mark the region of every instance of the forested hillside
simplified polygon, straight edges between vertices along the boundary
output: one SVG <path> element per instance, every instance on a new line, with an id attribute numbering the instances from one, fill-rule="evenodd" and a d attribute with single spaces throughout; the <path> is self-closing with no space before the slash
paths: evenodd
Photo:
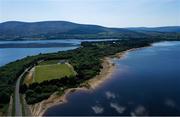
<path id="1" fill-rule="evenodd" d="M 55 39 L 110 39 L 131 38 L 142 38 L 151 36 L 155 37 L 172 38 L 180 37 L 180 27 L 167 27 L 147 28 L 111 28 L 95 25 L 90 25 L 80 24 L 64 21 L 53 21 L 33 22 L 26 22 L 10 21 L 8 22 L 0 23 L 0 40 L 24 40 Z"/>

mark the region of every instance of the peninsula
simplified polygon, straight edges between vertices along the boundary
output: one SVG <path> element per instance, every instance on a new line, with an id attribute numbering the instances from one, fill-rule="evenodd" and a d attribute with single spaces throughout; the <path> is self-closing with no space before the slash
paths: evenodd
<path id="1" fill-rule="evenodd" d="M 13 115 L 28 115 L 37 112 L 33 112 L 34 105 L 35 105 L 45 100 L 51 99 L 56 92 L 56 96 L 60 97 L 65 94 L 71 89 L 80 87 L 84 87 L 89 88 L 94 85 L 88 85 L 94 83 L 92 78 L 98 78 L 94 76 L 105 74 L 104 77 L 109 75 L 102 71 L 108 67 L 112 68 L 111 64 L 106 57 L 112 57 L 119 52 L 123 52 L 130 49 L 143 47 L 148 46 L 155 42 L 164 41 L 174 41 L 180 39 L 148 38 L 128 38 L 130 39 L 117 40 L 113 41 L 91 42 L 82 42 L 80 47 L 76 49 L 61 52 L 46 54 L 41 54 L 34 56 L 29 56 L 20 60 L 15 61 L 8 64 L 0 68 L 0 86 L 3 87 L 3 91 L 0 92 L 1 108 L 3 114 L 6 114 L 8 106 Z M 45 109 L 43 109 L 36 114 L 41 115 Z M 103 78 L 100 78 L 99 81 L 103 80 Z M 20 89 L 16 88 L 20 85 Z M 29 109 L 32 112 L 28 112 Z"/>

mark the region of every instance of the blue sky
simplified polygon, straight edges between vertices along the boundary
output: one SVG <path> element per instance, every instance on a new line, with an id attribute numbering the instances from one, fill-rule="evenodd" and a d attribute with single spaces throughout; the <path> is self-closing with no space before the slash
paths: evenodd
<path id="1" fill-rule="evenodd" d="M 180 25 L 180 0 L 0 0 L 0 22 L 16 20 L 19 21 L 35 22 L 36 21 L 62 20 L 86 24 L 96 24 L 111 27 L 132 27 L 151 26 L 149 27 L 157 26 L 161 26 Z"/>

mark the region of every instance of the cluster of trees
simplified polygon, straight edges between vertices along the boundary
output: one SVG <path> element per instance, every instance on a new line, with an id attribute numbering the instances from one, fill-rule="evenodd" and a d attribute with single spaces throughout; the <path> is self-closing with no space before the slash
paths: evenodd
<path id="1" fill-rule="evenodd" d="M 150 45 L 151 43 L 159 41 L 170 40 L 179 40 L 177 39 L 165 39 L 161 38 L 157 39 L 149 38 L 135 38 L 131 39 L 132 38 L 128 39 L 114 41 L 92 42 L 83 42 L 79 48 L 72 50 L 67 51 L 48 54 L 41 54 L 34 56 L 27 57 L 23 59 L 10 63 L 0 68 L 0 88 L 3 87 L 0 93 L 0 98 L 1 104 L 7 104 L 14 89 L 15 83 L 19 75 L 27 68 L 37 64 L 41 60 L 63 59 L 67 59 L 74 68 L 78 75 L 74 78 L 63 78 L 59 80 L 45 81 L 44 82 L 39 84 L 35 83 L 34 83 L 28 87 L 26 86 L 22 86 L 21 91 L 21 92 L 26 94 L 26 99 L 29 104 L 37 103 L 38 102 L 49 97 L 52 93 L 59 90 L 59 89 L 63 89 L 76 86 L 80 83 L 99 74 L 101 67 L 102 69 L 101 63 L 101 59 L 106 56 L 114 55 L 115 53 L 123 51 L 128 49 L 141 47 Z"/>
<path id="2" fill-rule="evenodd" d="M 78 81 L 78 77 L 75 76 L 71 77 L 64 77 L 60 79 L 55 79 L 48 81 L 49 80 L 45 81 L 44 81 L 41 83 L 35 83 L 31 84 L 28 86 L 25 84 L 24 84 L 20 86 L 20 93 L 27 95 L 25 96 L 27 97 L 25 97 L 28 104 L 33 104 L 41 101 L 48 98 L 50 95 L 57 91 L 62 92 L 66 89 L 72 87 L 70 88 L 75 87 L 79 84 L 80 84 L 79 79 Z"/>
<path id="3" fill-rule="evenodd" d="M 10 96 L 9 98 L 10 94 L 11 96 L 12 88 L 10 88 L 10 86 L 5 85 L 1 85 L 0 88 L 0 108 L 4 106 L 2 105 L 9 103 L 9 100 Z"/>

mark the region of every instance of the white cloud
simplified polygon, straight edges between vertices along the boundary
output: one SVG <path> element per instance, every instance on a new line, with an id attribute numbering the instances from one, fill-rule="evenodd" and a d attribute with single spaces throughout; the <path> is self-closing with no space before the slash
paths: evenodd
<path id="1" fill-rule="evenodd" d="M 131 114 L 133 116 L 143 116 L 147 115 L 147 112 L 144 106 L 140 105 L 136 107 L 133 113 L 132 111 Z"/>
<path id="2" fill-rule="evenodd" d="M 109 91 L 108 90 L 105 94 L 108 100 L 109 99 L 115 99 L 116 97 L 117 96 L 113 93 Z"/>
<path id="3" fill-rule="evenodd" d="M 110 103 L 110 106 L 116 110 L 119 114 L 121 114 L 127 109 L 125 107 L 121 106 L 116 103 Z"/>
<path id="4" fill-rule="evenodd" d="M 92 107 L 92 111 L 93 110 L 95 114 L 100 114 L 104 112 L 104 108 L 96 105 Z"/>
<path id="5" fill-rule="evenodd" d="M 176 104 L 172 99 L 166 99 L 165 101 L 165 105 L 166 105 L 173 108 L 177 105 Z"/>

